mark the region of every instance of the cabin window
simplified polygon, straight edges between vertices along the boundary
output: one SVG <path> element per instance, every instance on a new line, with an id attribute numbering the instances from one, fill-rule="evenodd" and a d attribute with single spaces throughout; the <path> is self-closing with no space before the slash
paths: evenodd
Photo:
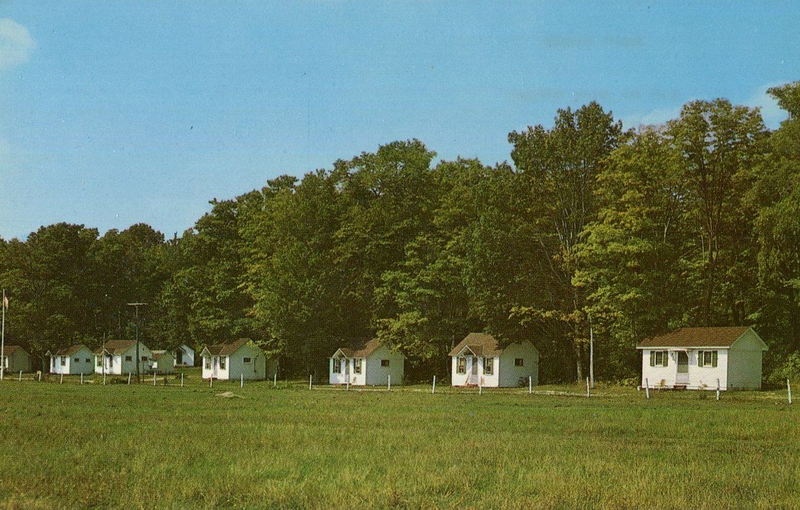
<path id="1" fill-rule="evenodd" d="M 457 374 L 466 374 L 466 358 L 462 357 L 458 357 L 460 358 L 457 358 L 457 368 L 456 370 Z"/>
<path id="2" fill-rule="evenodd" d="M 332 360 L 333 362 L 332 372 L 336 374 L 342 373 L 341 372 L 341 360 L 337 358 L 336 358 Z"/>
<path id="3" fill-rule="evenodd" d="M 253 358 L 248 357 L 244 357 L 243 360 L 243 362 L 247 364 L 251 363 L 252 359 Z"/>
<path id="4" fill-rule="evenodd" d="M 362 368 L 362 360 L 361 358 L 357 358 L 353 360 L 353 370 L 355 374 L 361 374 Z"/>
<path id="5" fill-rule="evenodd" d="M 102 364 L 101 359 L 98 355 L 96 358 L 96 366 L 100 367 Z"/>
<path id="6" fill-rule="evenodd" d="M 86 358 L 85 361 L 86 363 L 90 363 L 92 361 L 88 358 Z"/>
<path id="7" fill-rule="evenodd" d="M 718 351 L 698 351 L 698 367 L 717 367 L 718 361 Z"/>
<path id="8" fill-rule="evenodd" d="M 515 358 L 514 364 L 516 365 L 514 366 L 520 367 L 524 366 L 524 359 L 522 358 Z"/>
<path id="9" fill-rule="evenodd" d="M 208 357 L 206 357 L 205 359 L 204 357 L 205 369 L 210 370 L 211 368 L 211 359 Z"/>
<path id="10" fill-rule="evenodd" d="M 60 362 L 61 366 L 65 366 L 66 364 L 66 356 L 61 356 L 60 358 Z"/>
<path id="11" fill-rule="evenodd" d="M 80 361 L 80 358 L 74 358 L 74 362 L 77 363 L 81 362 Z"/>
<path id="12" fill-rule="evenodd" d="M 650 351 L 650 366 L 659 366 L 668 367 L 668 351 Z"/>
<path id="13" fill-rule="evenodd" d="M 126 362 L 131 362 L 132 360 L 132 356 L 126 356 L 125 359 Z"/>
<path id="14" fill-rule="evenodd" d="M 483 360 L 483 371 L 484 375 L 493 375 L 493 362 L 494 358 L 490 358 L 484 357 Z"/>
<path id="15" fill-rule="evenodd" d="M 381 366 L 384 367 L 389 367 L 390 365 L 389 360 L 387 359 L 382 359 L 381 362 Z"/>
<path id="16" fill-rule="evenodd" d="M 226 357 L 220 357 L 219 365 L 221 369 L 225 369 L 226 367 Z"/>
<path id="17" fill-rule="evenodd" d="M 146 356 L 142 356 L 141 359 L 141 361 L 146 362 L 148 361 L 148 357 Z"/>

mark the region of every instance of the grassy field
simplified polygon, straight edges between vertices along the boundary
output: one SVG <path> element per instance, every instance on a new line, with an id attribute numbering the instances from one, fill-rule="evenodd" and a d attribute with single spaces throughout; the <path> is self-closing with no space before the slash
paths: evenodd
<path id="1" fill-rule="evenodd" d="M 555 393 L 529 395 L 524 390 L 455 391 L 443 386 L 432 396 L 429 387 L 396 388 L 391 392 L 316 388 L 311 392 L 303 382 L 272 388 L 270 383 L 215 383 L 211 389 L 192 373 L 183 389 L 172 380 L 169 385 L 78 384 L 74 378 L 45 382 L 6 380 L 0 384 L 0 508 L 102 507 L 179 508 L 441 508 L 634 508 L 800 507 L 800 413 L 780 392 L 729 393 L 716 402 L 713 393 L 655 392 L 650 401 L 634 389 L 599 388 L 591 398 L 580 396 L 581 388 L 537 388 Z M 219 397 L 227 390 L 242 398 Z"/>

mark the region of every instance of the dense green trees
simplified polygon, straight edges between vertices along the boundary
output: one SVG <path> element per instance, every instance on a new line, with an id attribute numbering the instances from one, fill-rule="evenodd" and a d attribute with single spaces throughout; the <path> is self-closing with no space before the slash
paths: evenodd
<path id="1" fill-rule="evenodd" d="M 40 228 L 25 240 L 0 241 L 0 283 L 10 291 L 13 311 L 8 324 L 8 342 L 22 342 L 38 354 L 79 340 L 95 346 L 105 337 L 131 335 L 132 313 L 125 303 L 145 300 L 143 332 L 151 344 L 167 348 L 184 342 L 197 346 L 236 336 L 250 336 L 281 357 L 288 373 L 322 372 L 334 347 L 374 335 L 408 355 L 411 378 L 446 373 L 446 352 L 469 331 L 489 330 L 503 341 L 531 337 L 542 352 L 541 380 L 573 380 L 586 374 L 588 329 L 595 329 L 597 376 L 614 380 L 637 373 L 636 341 L 681 325 L 755 324 L 770 346 L 767 370 L 781 375 L 799 364 L 800 335 L 800 85 L 795 83 L 770 90 L 790 117 L 775 131 L 766 130 L 758 111 L 721 100 L 689 102 L 670 123 L 628 131 L 597 103 L 558 111 L 551 127 L 539 125 L 509 134 L 513 164 L 487 166 L 476 160 L 440 161 L 420 140 L 397 141 L 299 178 L 284 176 L 268 181 L 264 188 L 218 203 L 179 238 L 168 240 L 145 224 L 103 234 L 79 225 L 58 224 Z"/>

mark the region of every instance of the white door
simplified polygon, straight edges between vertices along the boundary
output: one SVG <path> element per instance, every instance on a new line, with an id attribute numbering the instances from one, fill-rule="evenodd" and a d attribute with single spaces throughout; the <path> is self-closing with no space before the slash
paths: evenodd
<path id="1" fill-rule="evenodd" d="M 688 384 L 689 380 L 688 367 L 688 356 L 687 352 L 683 351 L 679 351 L 677 357 L 677 366 L 676 383 L 681 385 Z"/>

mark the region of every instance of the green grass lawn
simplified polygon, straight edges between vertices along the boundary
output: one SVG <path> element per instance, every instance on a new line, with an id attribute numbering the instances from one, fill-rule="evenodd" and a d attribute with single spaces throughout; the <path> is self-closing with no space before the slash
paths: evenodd
<path id="1" fill-rule="evenodd" d="M 553 394 L 527 394 L 526 390 L 456 391 L 440 386 L 434 396 L 426 386 L 396 388 L 391 392 L 319 387 L 309 392 L 306 382 L 245 384 L 216 382 L 211 389 L 192 371 L 181 389 L 172 378 L 169 385 L 78 384 L 75 378 L 45 382 L 6 380 L 0 384 L 0 508 L 104 507 L 179 508 L 242 507 L 381 508 L 562 508 L 585 507 L 632 508 L 800 507 L 800 412 L 778 392 L 724 393 L 719 403 L 712 392 L 654 392 L 650 401 L 634 389 L 598 388 L 593 397 Z M 581 394 L 581 387 L 536 389 Z M 216 395 L 227 390 L 243 398 L 223 398 Z"/>

